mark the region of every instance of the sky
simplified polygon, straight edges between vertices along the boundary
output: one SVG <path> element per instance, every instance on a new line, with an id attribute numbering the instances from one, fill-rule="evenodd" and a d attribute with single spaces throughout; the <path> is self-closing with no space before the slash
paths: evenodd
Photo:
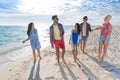
<path id="1" fill-rule="evenodd" d="M 76 22 L 81 23 L 82 21 L 83 16 L 88 16 L 88 22 L 93 25 L 99 25 L 104 22 L 103 21 L 104 17 L 109 14 L 113 16 L 112 17 L 111 23 L 114 25 L 120 25 L 120 21 L 119 23 L 120 17 L 120 0 L 0 0 L 0 25 L 26 25 L 30 22 L 33 22 L 40 25 L 41 24 L 48 24 L 48 25 L 52 24 L 51 16 L 55 14 L 57 14 L 59 18 L 59 22 L 63 23 L 65 25 L 74 25 Z"/>

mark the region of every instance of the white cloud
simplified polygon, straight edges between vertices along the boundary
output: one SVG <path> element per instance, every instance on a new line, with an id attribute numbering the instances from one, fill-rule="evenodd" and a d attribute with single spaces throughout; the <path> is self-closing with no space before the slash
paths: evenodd
<path id="1" fill-rule="evenodd" d="M 58 11 L 57 7 L 63 4 L 65 2 L 62 0 L 21 0 L 21 2 L 17 7 L 19 8 L 17 9 L 23 12 L 35 14 L 48 14 L 59 13 L 60 15 L 61 11 Z"/>
<path id="2" fill-rule="evenodd" d="M 82 1 L 83 0 L 21 0 L 21 3 L 17 6 L 18 10 L 22 11 L 23 12 L 34 14 L 63 14 L 67 13 L 67 9 L 69 9 L 71 11 L 75 11 L 75 7 L 74 9 L 75 6 L 80 6 Z"/>

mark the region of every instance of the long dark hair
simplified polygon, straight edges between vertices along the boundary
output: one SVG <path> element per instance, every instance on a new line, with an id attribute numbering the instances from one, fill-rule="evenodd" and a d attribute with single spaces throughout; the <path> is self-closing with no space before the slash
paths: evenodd
<path id="1" fill-rule="evenodd" d="M 79 23 L 74 24 L 77 25 L 77 31 L 79 35 L 80 33 L 80 27 Z"/>
<path id="2" fill-rule="evenodd" d="M 33 23 L 32 22 L 28 24 L 27 36 L 28 34 L 28 37 L 32 29 Z"/>

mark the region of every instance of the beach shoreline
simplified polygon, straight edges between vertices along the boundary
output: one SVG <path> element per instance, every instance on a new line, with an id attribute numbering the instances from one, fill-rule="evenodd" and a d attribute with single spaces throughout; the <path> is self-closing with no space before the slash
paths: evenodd
<path id="1" fill-rule="evenodd" d="M 98 42 L 100 33 L 99 31 L 95 31 L 95 32 L 90 33 L 90 37 L 88 39 L 87 46 L 86 50 L 87 54 L 78 53 L 78 63 L 74 63 L 72 55 L 71 47 L 68 43 L 70 35 L 69 34 L 65 35 L 65 41 L 66 49 L 65 60 L 60 59 L 60 65 L 56 64 L 57 62 L 55 52 L 55 50 L 50 47 L 50 45 L 41 50 L 41 55 L 42 59 L 40 62 L 38 58 L 37 57 L 37 61 L 35 65 L 33 63 L 33 56 L 31 51 L 29 54 L 25 54 L 25 56 L 23 56 L 14 61 L 10 62 L 8 62 L 3 66 L 0 67 L 0 80 L 34 80 L 32 79 L 38 80 L 42 79 L 43 80 L 80 80 L 88 80 L 89 78 L 94 80 L 115 80 L 114 75 L 111 74 L 111 72 L 105 69 L 104 68 L 100 63 L 97 63 L 95 59 L 96 59 L 97 53 L 96 53 L 98 46 Z M 119 67 L 120 67 L 119 57 L 120 55 L 120 43 L 118 42 L 120 39 L 120 35 L 119 37 L 120 31 L 119 33 L 120 28 L 118 27 L 113 27 L 113 32 L 111 38 L 110 44 L 108 49 L 108 53 L 105 59 L 105 61 L 112 65 Z M 119 43 L 116 43 L 117 42 Z M 113 54 L 114 53 L 116 54 Z M 102 75 L 99 75 L 100 74 Z"/>

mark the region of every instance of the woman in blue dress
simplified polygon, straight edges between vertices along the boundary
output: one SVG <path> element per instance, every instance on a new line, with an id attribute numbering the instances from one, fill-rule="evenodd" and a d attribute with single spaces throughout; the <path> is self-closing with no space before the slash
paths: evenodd
<path id="1" fill-rule="evenodd" d="M 69 44 L 73 45 L 72 46 L 73 51 L 72 49 L 74 61 L 76 62 L 78 51 L 77 49 L 79 45 L 79 33 L 80 33 L 79 29 L 79 25 L 80 24 L 76 23 L 73 30 L 71 32 L 70 41 L 69 39 Z"/>
<path id="2" fill-rule="evenodd" d="M 36 62 L 36 56 L 35 51 L 37 48 L 38 55 L 41 60 L 40 51 L 41 45 L 40 44 L 37 31 L 34 27 L 34 25 L 35 24 L 31 23 L 28 25 L 28 29 L 27 32 L 28 38 L 22 42 L 24 43 L 29 40 L 30 40 L 30 44 L 33 51 L 34 61 L 35 64 Z"/>

